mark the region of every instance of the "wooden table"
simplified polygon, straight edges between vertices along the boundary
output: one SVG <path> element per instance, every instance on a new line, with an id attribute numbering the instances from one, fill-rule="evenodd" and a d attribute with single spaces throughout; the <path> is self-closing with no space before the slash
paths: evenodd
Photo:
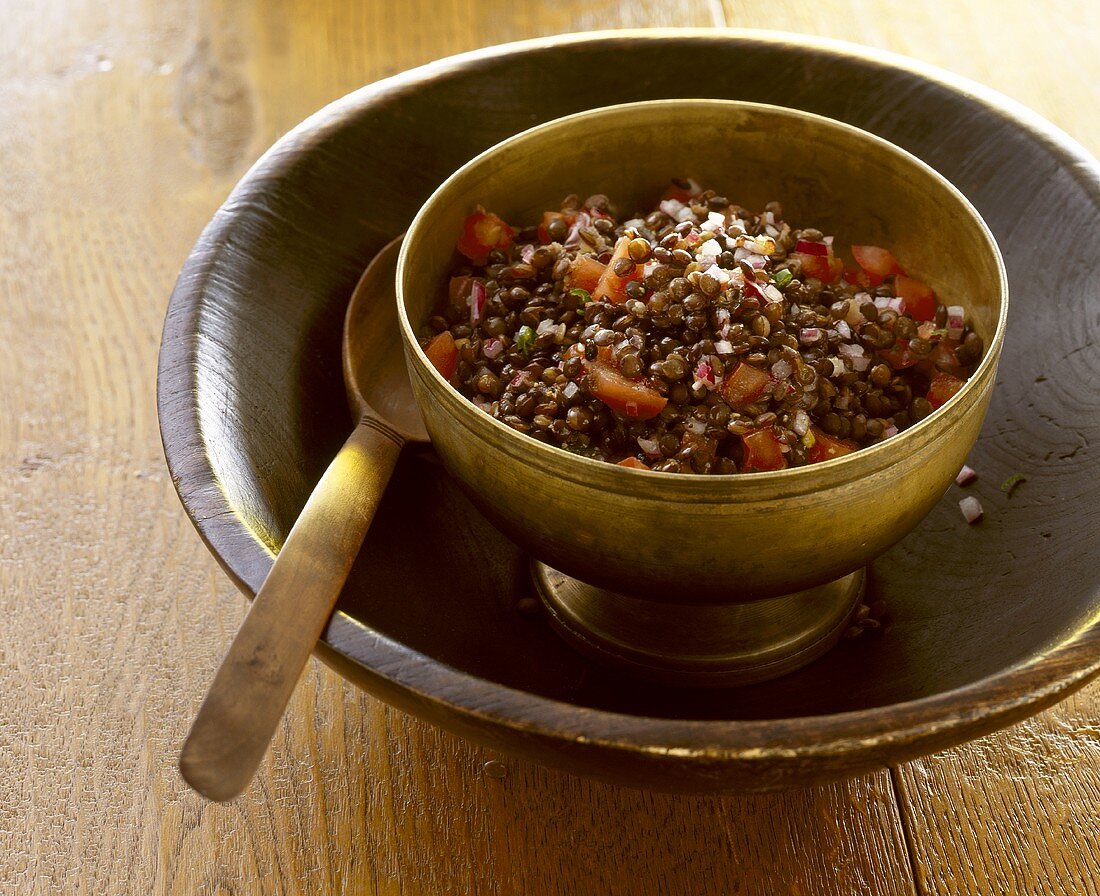
<path id="1" fill-rule="evenodd" d="M 760 797 L 672 797 L 611 787 L 499 757 L 388 709 L 313 662 L 251 790 L 233 805 L 209 805 L 187 790 L 174 767 L 178 745 L 245 607 L 188 523 L 163 466 L 154 403 L 155 365 L 163 313 L 176 273 L 196 236 L 246 167 L 277 137 L 314 109 L 362 84 L 444 55 L 492 43 L 564 31 L 658 25 L 721 25 L 793 30 L 855 40 L 939 64 L 1016 97 L 1100 152 L 1100 30 L 1085 0 L 888 3 L 884 0 L 630 2 L 411 0 L 397 5 L 345 0 L 236 3 L 219 0 L 43 0 L 35 4 L 0 2 L 0 538 L 0 892 L 5 894 L 452 893 L 856 894 L 1097 894 L 1100 890 L 1100 685 L 1094 685 L 1041 716 L 965 747 L 835 786 Z"/>

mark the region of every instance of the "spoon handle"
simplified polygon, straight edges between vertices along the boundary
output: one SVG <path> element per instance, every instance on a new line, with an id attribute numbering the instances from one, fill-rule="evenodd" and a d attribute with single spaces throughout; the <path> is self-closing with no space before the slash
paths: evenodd
<path id="1" fill-rule="evenodd" d="M 221 802 L 242 793 L 263 757 L 303 669 L 330 616 L 395 465 L 405 439 L 384 422 L 368 415 L 360 421 L 317 485 L 293 527 L 214 678 L 181 751 L 180 772 L 189 785 L 205 797 Z"/>

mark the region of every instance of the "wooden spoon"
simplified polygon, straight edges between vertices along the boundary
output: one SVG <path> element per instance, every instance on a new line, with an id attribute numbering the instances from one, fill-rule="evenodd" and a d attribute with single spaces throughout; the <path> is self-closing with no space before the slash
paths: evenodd
<path id="1" fill-rule="evenodd" d="M 180 772 L 189 785 L 208 799 L 223 801 L 239 795 L 250 781 L 265 752 L 302 671 L 329 618 L 405 442 L 429 440 L 409 384 L 397 323 L 395 274 L 400 237 L 387 245 L 367 268 L 355 290 L 346 312 L 342 348 L 344 379 L 350 406 L 359 423 L 325 472 L 299 516 L 216 675 L 183 746 L 180 759 Z"/>

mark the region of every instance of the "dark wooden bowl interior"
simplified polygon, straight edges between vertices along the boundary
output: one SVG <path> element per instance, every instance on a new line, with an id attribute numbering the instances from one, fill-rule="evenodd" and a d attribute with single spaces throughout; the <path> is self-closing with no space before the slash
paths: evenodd
<path id="1" fill-rule="evenodd" d="M 340 333 L 346 300 L 371 255 L 408 224 L 420 204 L 449 173 L 484 148 L 527 126 L 584 108 L 643 99 L 684 96 L 684 66 L 709 73 L 703 95 L 787 105 L 847 121 L 896 143 L 935 167 L 964 192 L 988 222 L 1005 255 L 1011 290 L 1010 321 L 992 406 L 970 462 L 981 478 L 966 492 L 953 487 L 924 523 L 872 566 L 871 599 L 884 599 L 890 612 L 884 631 L 847 643 L 798 673 L 753 687 L 701 692 L 642 683 L 596 667 L 560 642 L 540 617 L 518 613 L 515 603 L 530 592 L 525 558 L 476 513 L 427 448 L 409 450 L 402 460 L 329 627 L 321 654 L 349 677 L 388 700 L 469 736 L 575 770 L 661 787 L 769 787 L 850 773 L 964 740 L 1039 710 L 1100 671 L 1100 568 L 1097 563 L 1100 499 L 1095 446 L 1100 444 L 1097 260 L 1100 256 L 1100 180 L 1096 163 L 1059 132 L 994 95 L 835 44 L 750 35 L 624 35 L 539 42 L 457 58 L 373 85 L 331 106 L 275 146 L 247 176 L 199 240 L 181 275 L 166 320 L 158 388 L 167 459 L 186 509 L 213 552 L 244 591 L 255 592 L 308 494 L 350 428 L 340 369 Z M 967 527 L 956 504 L 965 493 L 978 495 L 987 513 L 980 526 Z M 794 752 L 761 772 L 759 757 L 785 746 Z M 1028 479 L 1008 496 L 998 486 L 1015 471 Z M 650 748 L 664 744 L 697 749 L 676 759 Z"/>

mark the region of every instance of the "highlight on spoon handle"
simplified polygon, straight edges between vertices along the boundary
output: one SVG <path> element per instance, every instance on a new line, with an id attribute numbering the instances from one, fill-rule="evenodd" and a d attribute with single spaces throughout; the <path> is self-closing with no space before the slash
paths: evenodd
<path id="1" fill-rule="evenodd" d="M 207 798 L 221 802 L 239 795 L 248 784 L 263 757 L 303 669 L 328 620 L 388 482 L 405 439 L 382 421 L 368 415 L 362 419 L 317 484 L 287 539 L 214 678 L 181 751 L 180 772 L 190 786 Z"/>

